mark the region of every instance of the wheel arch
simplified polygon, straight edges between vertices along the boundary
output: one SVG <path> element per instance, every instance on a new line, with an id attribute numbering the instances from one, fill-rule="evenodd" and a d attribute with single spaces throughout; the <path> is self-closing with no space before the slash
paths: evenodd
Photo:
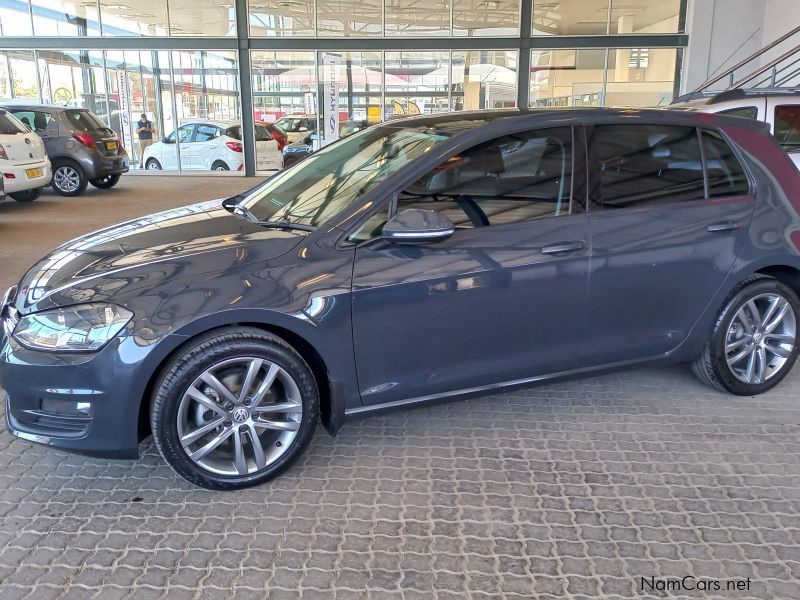
<path id="1" fill-rule="evenodd" d="M 138 419 L 138 440 L 143 440 L 152 433 L 150 423 L 150 413 L 155 387 L 166 367 L 177 355 L 198 338 L 215 332 L 240 327 L 247 327 L 257 329 L 279 337 L 296 350 L 307 364 L 313 373 L 320 397 L 320 412 L 322 423 L 331 435 L 335 435 L 344 420 L 344 401 L 341 383 L 331 378 L 328 363 L 308 337 L 288 328 L 268 322 L 244 319 L 224 324 L 212 324 L 192 328 L 192 332 L 182 341 L 159 358 L 146 384 L 140 401 Z"/>

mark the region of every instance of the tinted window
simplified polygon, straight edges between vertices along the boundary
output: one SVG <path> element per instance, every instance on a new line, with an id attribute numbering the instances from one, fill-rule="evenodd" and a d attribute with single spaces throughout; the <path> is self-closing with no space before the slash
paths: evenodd
<path id="1" fill-rule="evenodd" d="M 12 116 L 4 111 L 0 111 L 0 134 L 13 135 L 20 133 L 27 133 L 22 123 Z"/>
<path id="2" fill-rule="evenodd" d="M 604 208 L 624 208 L 700 199 L 705 197 L 703 170 L 697 130 L 692 127 L 649 125 L 600 125 L 595 128 L 594 149 L 597 154 L 601 168 L 602 204 Z"/>
<path id="3" fill-rule="evenodd" d="M 441 212 L 459 228 L 468 228 L 503 224 L 568 214 L 570 209 L 572 156 L 572 133 L 570 128 L 558 128 L 509 135 L 475 147 L 450 159 L 410 186 L 399 195 L 397 209 L 418 208 Z"/>
<path id="4" fill-rule="evenodd" d="M 195 142 L 204 142 L 212 140 L 219 136 L 220 132 L 219 128 L 212 125 L 208 125 L 202 124 L 197 126 L 195 137 Z"/>
<path id="5" fill-rule="evenodd" d="M 20 111 L 15 110 L 13 113 L 22 123 L 26 125 L 32 130 L 38 133 L 45 132 L 53 119 L 52 114 L 48 112 L 40 111 L 32 111 L 28 110 Z"/>
<path id="6" fill-rule="evenodd" d="M 703 131 L 702 136 L 705 155 L 710 197 L 741 195 L 747 195 L 749 191 L 749 183 L 741 164 L 728 144 L 716 133 L 708 131 Z"/>
<path id="7" fill-rule="evenodd" d="M 758 115 L 758 111 L 757 107 L 753 106 L 748 106 L 746 107 L 740 107 L 724 110 L 719 112 L 719 114 L 730 116 L 733 116 L 751 119 L 757 119 Z"/>
<path id="8" fill-rule="evenodd" d="M 255 125 L 255 141 L 270 141 L 273 139 L 270 133 L 266 127 L 259 125 Z"/>
<path id="9" fill-rule="evenodd" d="M 784 105 L 775 108 L 774 129 L 774 134 L 778 141 L 785 150 L 790 151 L 800 149 L 800 105 Z"/>
<path id="10" fill-rule="evenodd" d="M 91 131 L 99 129 L 108 129 L 107 125 L 101 121 L 98 117 L 89 111 L 67 110 L 64 114 L 72 127 L 80 131 Z"/>

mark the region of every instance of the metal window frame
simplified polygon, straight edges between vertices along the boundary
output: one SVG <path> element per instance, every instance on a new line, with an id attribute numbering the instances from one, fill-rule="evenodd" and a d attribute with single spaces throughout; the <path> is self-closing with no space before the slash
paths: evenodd
<path id="1" fill-rule="evenodd" d="M 236 37 L 171 36 L 147 37 L 103 37 L 100 4 L 97 0 L 101 36 L 75 37 L 37 36 L 0 38 L 0 50 L 33 50 L 36 60 L 36 50 L 129 50 L 134 51 L 227 50 L 236 52 L 243 138 L 245 149 L 244 175 L 256 175 L 254 107 L 252 92 L 251 50 L 291 51 L 314 51 L 316 73 L 318 73 L 320 52 L 375 51 L 381 53 L 385 65 L 385 51 L 450 51 L 465 50 L 500 50 L 517 52 L 516 106 L 527 107 L 529 103 L 531 50 L 604 49 L 607 55 L 610 48 L 676 48 L 675 91 L 679 89 L 683 52 L 690 38 L 685 32 L 687 0 L 681 0 L 679 11 L 679 33 L 665 34 L 629 34 L 532 36 L 533 0 L 520 0 L 519 35 L 486 37 L 453 36 L 454 2 L 450 0 L 450 32 L 448 36 L 434 38 L 418 37 L 385 37 L 385 19 L 381 30 L 384 36 L 356 38 L 318 37 L 316 11 L 314 21 L 316 37 L 282 37 L 256 38 L 249 36 L 249 0 L 235 0 Z M 33 31 L 33 8 L 28 2 L 28 10 Z M 384 81 L 381 111 L 385 111 L 385 85 Z M 448 89 L 449 103 L 452 108 L 452 89 Z M 168 13 L 167 32 L 171 33 Z M 449 68 L 452 82 L 452 57 Z M 381 12 L 385 17 L 385 1 Z M 314 0 L 315 9 L 319 0 Z"/>

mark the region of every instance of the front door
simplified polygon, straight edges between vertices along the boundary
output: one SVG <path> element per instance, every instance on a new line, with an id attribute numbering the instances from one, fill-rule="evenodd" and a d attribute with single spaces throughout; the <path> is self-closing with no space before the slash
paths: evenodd
<path id="1" fill-rule="evenodd" d="M 577 368 L 581 363 L 581 347 L 590 249 L 588 223 L 581 199 L 585 197 L 584 153 L 573 151 L 573 130 L 567 126 L 508 135 L 475 147 L 449 159 L 398 194 L 396 211 L 414 207 L 440 212 L 456 225 L 455 233 L 444 241 L 417 246 L 401 245 L 375 237 L 357 246 L 353 282 L 353 331 L 358 378 L 363 404 L 376 404 L 501 383 Z M 377 223 L 360 229 L 368 237 L 380 235 L 381 216 Z"/>
<path id="2" fill-rule="evenodd" d="M 593 197 L 589 208 L 593 254 L 591 263 L 585 353 L 587 366 L 662 356 L 679 346 L 731 270 L 755 205 L 746 175 L 732 150 L 719 134 L 690 127 L 638 124 L 607 124 L 589 128 L 590 176 Z"/>

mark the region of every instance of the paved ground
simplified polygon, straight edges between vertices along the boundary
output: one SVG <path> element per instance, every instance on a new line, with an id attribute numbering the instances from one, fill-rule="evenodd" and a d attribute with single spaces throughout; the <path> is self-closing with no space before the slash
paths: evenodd
<path id="1" fill-rule="evenodd" d="M 497 598 L 800 598 L 800 368 L 777 390 L 756 399 L 725 396 L 703 387 L 683 367 L 651 368 L 536 387 L 350 423 L 333 440 L 320 429 L 307 455 L 286 475 L 269 485 L 239 493 L 212 493 L 191 488 L 171 472 L 148 442 L 140 461 L 118 462 L 82 458 L 31 445 L 0 432 L 0 598 L 318 598 L 428 599 Z M 26 263 L 53 244 L 92 227 L 181 202 L 193 196 L 209 198 L 250 183 L 242 180 L 130 178 L 115 192 L 73 200 L 49 198 L 31 207 L 0 206 L 0 254 L 3 284 L 18 277 Z M 675 578 L 690 584 L 711 586 L 711 591 L 676 591 Z M 51 224 L 33 229 L 40 218 Z"/>

